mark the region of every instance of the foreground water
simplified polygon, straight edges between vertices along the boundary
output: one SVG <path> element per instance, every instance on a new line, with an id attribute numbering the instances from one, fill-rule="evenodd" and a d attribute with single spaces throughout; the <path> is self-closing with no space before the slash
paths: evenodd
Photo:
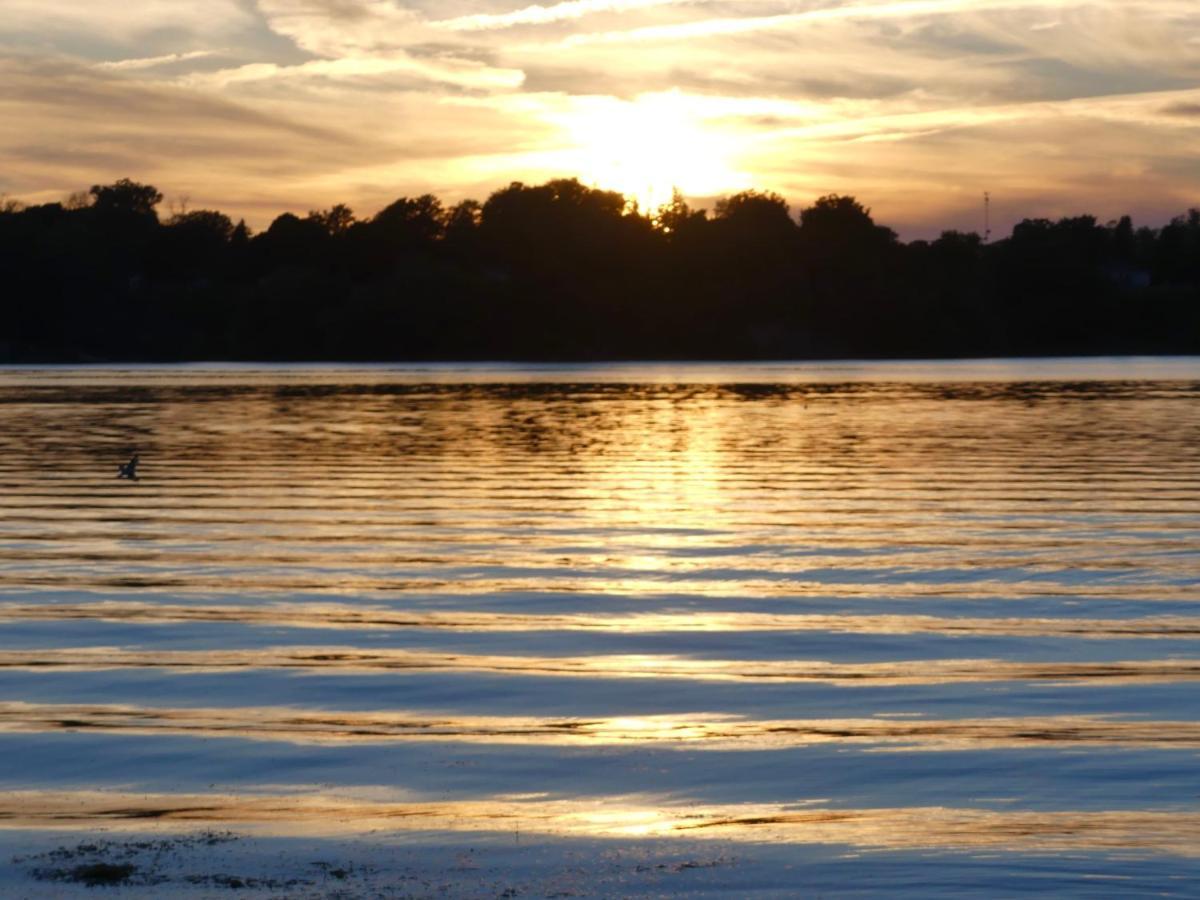
<path id="1" fill-rule="evenodd" d="M 152 865 L 139 832 L 232 831 L 250 843 L 204 865 L 247 867 L 241 888 L 286 897 L 337 889 L 400 896 L 750 894 L 1031 892 L 1194 895 L 1200 866 L 1200 359 L 982 363 L 540 367 L 231 367 L 34 368 L 0 371 L 0 841 L 0 884 L 25 897 L 68 891 L 47 851 L 105 837 L 138 866 L 126 890 L 200 894 L 229 888 L 196 860 Z M 112 477 L 134 448 L 142 455 L 138 483 Z M 337 856 L 350 882 L 305 867 Z"/>

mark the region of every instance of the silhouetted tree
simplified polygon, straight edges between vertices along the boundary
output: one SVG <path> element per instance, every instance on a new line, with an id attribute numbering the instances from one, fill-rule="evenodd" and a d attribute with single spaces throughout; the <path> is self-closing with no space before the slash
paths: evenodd
<path id="1" fill-rule="evenodd" d="M 347 206 L 343 204 L 338 204 L 328 210 L 316 211 L 310 211 L 307 218 L 322 228 L 330 235 L 334 236 L 343 234 L 349 230 L 356 220 L 353 211 Z"/>
<path id="2" fill-rule="evenodd" d="M 762 192 L 754 190 L 747 190 L 717 201 L 714 211 L 716 220 L 733 226 L 766 235 L 775 233 L 789 237 L 795 232 L 795 225 L 790 216 L 789 206 L 781 196 L 773 192 Z"/>
<path id="3" fill-rule="evenodd" d="M 220 212 L 208 210 L 198 210 L 174 215 L 167 224 L 169 228 L 198 240 L 205 240 L 223 244 L 229 242 L 234 232 L 234 226 L 229 217 Z M 240 227 L 245 228 L 244 221 Z"/>
<path id="4" fill-rule="evenodd" d="M 869 209 L 850 196 L 826 195 L 801 211 L 798 244 L 804 268 L 799 283 L 810 323 L 820 338 L 847 353 L 850 339 L 861 354 L 893 354 L 892 345 L 907 326 L 902 318 L 907 286 L 901 275 L 905 263 L 894 231 L 874 223 Z"/>
<path id="5" fill-rule="evenodd" d="M 713 222 L 715 238 L 723 252 L 731 255 L 734 262 L 744 266 L 758 267 L 764 264 L 777 265 L 794 254 L 797 229 L 785 200 L 776 193 L 748 190 L 720 200 L 715 205 Z"/>
<path id="6" fill-rule="evenodd" d="M 5 285 L 0 355 L 24 360 L 205 358 L 330 359 L 750 357 L 1200 351 L 1200 211 L 1192 210 L 1159 229 L 1136 226 L 1128 216 L 1103 225 L 1090 215 L 1021 221 L 1010 236 L 985 245 L 979 235 L 945 231 L 937 240 L 902 243 L 852 196 L 823 196 L 793 219 L 782 196 L 749 190 L 721 200 L 710 215 L 678 194 L 648 217 L 618 194 L 565 179 L 499 189 L 482 204 L 469 199 L 447 208 L 432 194 L 400 198 L 364 221 L 342 204 L 304 216 L 282 214 L 260 235 L 214 210 L 185 211 L 159 222 L 159 191 L 124 178 L 58 204 L 0 203 L 0 284 Z"/>
<path id="7" fill-rule="evenodd" d="M 154 242 L 148 253 L 146 269 L 156 277 L 164 279 L 179 279 L 212 278 L 222 274 L 234 227 L 230 219 L 222 213 L 208 210 L 199 210 L 174 215 L 164 227 L 157 230 Z"/>
<path id="8" fill-rule="evenodd" d="M 445 211 L 442 218 L 443 235 L 448 242 L 460 247 L 476 242 L 482 220 L 483 206 L 477 201 L 468 199 L 459 203 Z"/>
<path id="9" fill-rule="evenodd" d="M 868 209 L 851 196 L 827 195 L 818 199 L 813 205 L 802 210 L 800 216 L 801 239 L 811 246 L 818 246 L 826 253 L 830 252 L 843 257 L 853 257 L 866 252 L 877 251 L 894 243 L 897 237 L 892 230 L 875 224 Z"/>
<path id="10" fill-rule="evenodd" d="M 687 203 L 679 188 L 673 188 L 671 200 L 658 208 L 652 216 L 652 224 L 672 241 L 687 240 L 707 223 L 707 214 L 705 210 L 695 210 Z"/>
<path id="11" fill-rule="evenodd" d="M 106 215 L 126 215 L 157 219 L 156 206 L 163 201 L 163 195 L 153 186 L 138 183 L 126 178 L 108 186 L 95 185 L 89 190 L 93 198 L 92 208 L 98 213 Z"/>
<path id="12" fill-rule="evenodd" d="M 575 179 L 558 179 L 533 188 L 517 182 L 492 194 L 481 208 L 481 232 L 490 250 L 506 263 L 539 270 L 572 270 L 610 266 L 615 251 L 633 231 L 649 231 L 649 222 L 636 215 L 626 215 L 626 200 L 620 193 L 588 188 Z"/>
<path id="13" fill-rule="evenodd" d="M 1193 208 L 1185 215 L 1174 218 L 1161 232 L 1154 261 L 1155 280 L 1163 284 L 1194 284 L 1200 281 L 1200 209 Z"/>
<path id="14" fill-rule="evenodd" d="M 230 235 L 230 243 L 235 246 L 243 247 L 249 243 L 252 234 L 244 219 L 238 221 L 238 223 L 234 228 Z"/>
<path id="15" fill-rule="evenodd" d="M 429 247 L 443 235 L 445 214 L 440 200 L 432 195 L 426 194 L 416 198 L 400 198 L 379 212 L 372 220 L 372 225 L 390 242 L 399 247 Z"/>

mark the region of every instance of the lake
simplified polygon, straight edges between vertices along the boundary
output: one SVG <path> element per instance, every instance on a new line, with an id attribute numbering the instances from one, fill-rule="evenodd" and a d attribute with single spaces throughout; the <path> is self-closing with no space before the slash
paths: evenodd
<path id="1" fill-rule="evenodd" d="M 1200 358 L 735 364 L 27 367 L 0 369 L 0 888 L 20 896 L 68 896 L 76 861 L 133 865 L 120 896 L 224 896 L 230 886 L 261 896 L 667 896 L 962 895 L 1195 896 L 1200 859 Z M 114 477 L 133 451 L 141 454 L 137 482 Z"/>

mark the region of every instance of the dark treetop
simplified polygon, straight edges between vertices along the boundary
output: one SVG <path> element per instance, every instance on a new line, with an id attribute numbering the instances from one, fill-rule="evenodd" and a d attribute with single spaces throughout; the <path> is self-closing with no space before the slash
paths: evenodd
<path id="1" fill-rule="evenodd" d="M 345 205 L 299 217 L 285 213 L 257 236 L 217 211 L 183 211 L 162 222 L 157 211 L 163 196 L 153 187 L 123 179 L 61 204 L 0 207 L 0 284 L 4 284 L 0 361 L 243 359 L 294 360 L 769 358 L 1200 352 L 1200 211 L 1193 210 L 1160 229 L 1134 228 L 1128 217 L 1103 225 L 1090 216 L 1021 222 L 1009 237 L 986 245 L 977 234 L 946 232 L 936 241 L 901 242 L 852 197 L 826 196 L 794 217 L 776 194 L 749 191 L 721 200 L 711 213 L 690 208 L 680 197 L 651 215 L 642 214 L 620 195 L 560 179 L 535 187 L 515 182 L 486 199 L 446 207 L 434 196 L 399 199 L 370 219 L 359 220 Z"/>

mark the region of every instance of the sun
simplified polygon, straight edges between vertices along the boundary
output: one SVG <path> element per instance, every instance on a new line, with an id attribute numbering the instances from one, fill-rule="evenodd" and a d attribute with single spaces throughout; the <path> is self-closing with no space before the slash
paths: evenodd
<path id="1" fill-rule="evenodd" d="M 566 155 L 582 180 L 597 187 L 619 191 L 644 210 L 652 210 L 671 199 L 673 188 L 691 196 L 709 196 L 750 187 L 748 176 L 736 170 L 733 161 L 737 145 L 736 136 L 708 123 L 702 100 L 674 91 L 640 95 L 631 101 L 607 97 L 582 97 L 570 111 L 562 114 L 559 123 L 564 129 L 571 146 Z"/>

